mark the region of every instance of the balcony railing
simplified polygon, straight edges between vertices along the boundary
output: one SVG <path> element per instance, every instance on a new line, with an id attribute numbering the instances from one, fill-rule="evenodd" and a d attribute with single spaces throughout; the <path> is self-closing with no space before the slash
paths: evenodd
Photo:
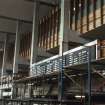
<path id="1" fill-rule="evenodd" d="M 88 48 L 89 46 L 91 53 L 92 51 L 91 56 L 91 60 L 95 60 L 97 59 L 99 54 L 97 53 L 99 53 L 98 50 L 98 40 L 96 40 L 94 41 L 89 43 L 84 45 L 85 46 L 82 46 L 75 48 L 63 53 L 63 57 L 59 55 L 54 56 L 45 60 L 38 62 L 32 65 L 31 70 L 32 76 L 37 76 L 45 74 L 48 74 L 59 71 L 62 69 L 62 64 L 64 68 L 66 66 L 71 66 L 79 64 L 86 63 L 88 61 L 88 57 L 89 51 L 88 53 Z M 62 61 L 63 59 L 63 63 Z"/>

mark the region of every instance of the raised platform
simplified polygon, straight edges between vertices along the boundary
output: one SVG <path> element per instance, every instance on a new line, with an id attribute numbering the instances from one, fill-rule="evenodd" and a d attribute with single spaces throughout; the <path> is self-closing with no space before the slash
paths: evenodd
<path id="1" fill-rule="evenodd" d="M 58 47 L 52 48 L 47 50 L 47 52 L 51 53 L 52 54 L 58 54 L 59 52 L 59 45 Z"/>
<path id="2" fill-rule="evenodd" d="M 100 39 L 105 39 L 105 24 L 103 24 L 103 25 L 89 31 L 85 33 L 80 35 L 80 37 L 91 40 Z"/>
<path id="3" fill-rule="evenodd" d="M 93 60 L 89 63 L 91 63 L 91 67 L 97 68 L 100 69 L 104 69 L 105 67 L 105 58 L 101 58 L 97 60 Z M 69 65 L 64 67 L 64 69 L 77 70 L 87 70 L 88 68 L 88 62 L 86 62 L 84 63 L 70 66 Z M 100 66 L 101 66 L 101 67 L 100 68 Z"/>
<path id="4" fill-rule="evenodd" d="M 85 74 L 88 68 L 88 62 L 80 64 L 70 66 L 66 66 L 62 69 L 65 69 L 65 72 L 71 75 L 73 75 L 77 74 L 78 76 L 79 73 L 83 74 L 81 73 Z M 54 71 L 56 72 L 53 72 L 49 74 L 40 75 L 36 76 L 28 77 L 13 81 L 16 83 L 23 83 L 28 82 L 29 83 L 36 80 L 37 79 L 42 80 L 42 78 L 46 79 L 51 78 L 58 78 L 58 76 L 60 72 L 58 71 Z M 101 59 L 91 61 L 90 64 L 91 62 L 91 68 L 97 68 L 95 69 L 99 68 L 100 70 L 105 68 L 105 58 L 99 58 Z M 94 72 L 93 72 L 91 73 L 96 73 Z"/>

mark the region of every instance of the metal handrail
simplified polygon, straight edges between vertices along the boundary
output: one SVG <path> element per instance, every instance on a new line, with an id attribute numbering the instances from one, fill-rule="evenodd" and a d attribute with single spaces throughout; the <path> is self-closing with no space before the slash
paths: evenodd
<path id="1" fill-rule="evenodd" d="M 95 46 L 96 53 L 95 55 L 95 59 L 99 58 L 97 57 L 98 53 L 97 48 L 98 50 L 98 40 L 95 40 L 95 41 L 88 43 L 83 46 L 78 47 L 70 50 L 63 53 L 63 62 L 64 64 L 63 63 L 64 66 L 68 64 L 66 63 L 69 62 L 68 65 L 71 65 L 69 66 L 76 64 L 78 64 L 86 62 L 88 53 L 89 52 L 85 50 L 87 50 L 87 47 L 93 47 Z M 54 56 L 50 58 L 44 60 L 36 63 L 32 65 L 31 66 L 32 72 L 36 72 L 35 73 L 31 73 L 34 74 L 38 75 L 47 73 L 48 74 L 54 71 L 56 71 L 60 70 L 62 61 L 62 56 L 59 55 L 55 55 L 57 56 Z M 80 61 L 82 62 L 77 62 Z M 38 73 L 39 72 L 41 73 Z"/>

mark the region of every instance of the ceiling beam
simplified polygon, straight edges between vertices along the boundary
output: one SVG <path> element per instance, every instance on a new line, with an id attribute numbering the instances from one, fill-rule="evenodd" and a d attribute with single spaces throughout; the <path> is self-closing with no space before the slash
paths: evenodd
<path id="1" fill-rule="evenodd" d="M 4 33 L 5 35 L 5 33 L 9 35 L 15 35 L 16 33 L 4 31 L 0 31 L 0 33 Z"/>
<path id="2" fill-rule="evenodd" d="M 6 16 L 0 15 L 0 18 L 13 21 L 20 21 L 24 23 L 27 23 L 32 24 L 32 21 L 24 20 L 16 18 Z"/>
<path id="3" fill-rule="evenodd" d="M 54 7 L 58 5 L 57 3 L 49 2 L 47 1 L 49 0 L 44 1 L 46 0 L 25 0 L 25 1 L 34 2 L 35 1 L 35 2 L 39 1 L 41 5 L 46 5 L 47 6 Z"/>

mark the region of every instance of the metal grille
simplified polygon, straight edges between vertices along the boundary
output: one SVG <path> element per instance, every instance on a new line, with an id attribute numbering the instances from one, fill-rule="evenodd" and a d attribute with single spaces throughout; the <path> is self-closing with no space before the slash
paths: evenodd
<path id="1" fill-rule="evenodd" d="M 86 63 L 88 60 L 88 56 L 89 52 L 88 51 L 88 47 L 85 47 L 84 46 L 76 48 L 76 51 L 74 48 L 74 51 L 71 50 L 64 53 L 63 56 L 63 57 L 58 55 L 58 56 L 50 58 L 46 60 L 39 63 L 33 64 L 32 69 L 32 75 L 36 76 L 45 74 L 49 74 L 54 72 L 56 71 L 60 71 L 62 69 L 62 65 L 63 67 L 68 66 L 72 66 L 74 65 Z M 97 59 L 96 58 L 97 53 L 96 55 L 97 46 L 96 48 L 97 43 L 96 42 L 91 44 L 94 44 L 91 46 L 89 46 L 91 52 L 92 52 L 91 56 L 91 60 Z M 63 63 L 62 61 L 63 58 Z"/>
<path id="2" fill-rule="evenodd" d="M 71 53 L 66 55 L 66 67 L 67 65 L 70 66 L 78 64 L 84 63 L 88 61 L 88 51 L 85 47 L 85 49 L 75 52 Z"/>

